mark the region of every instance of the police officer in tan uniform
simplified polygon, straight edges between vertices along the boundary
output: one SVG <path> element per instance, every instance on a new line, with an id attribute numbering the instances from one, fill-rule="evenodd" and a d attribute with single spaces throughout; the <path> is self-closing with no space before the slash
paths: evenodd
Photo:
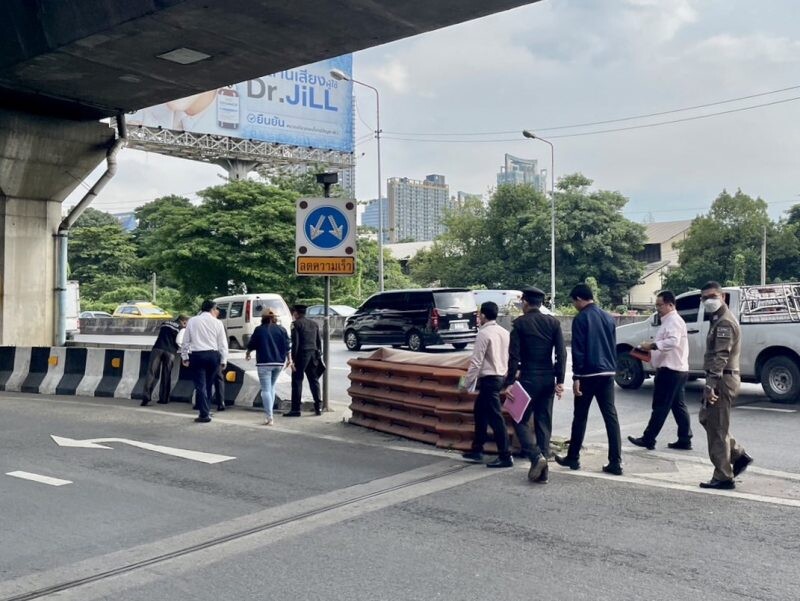
<path id="1" fill-rule="evenodd" d="M 741 336 L 740 325 L 725 303 L 724 294 L 719 283 L 711 281 L 701 288 L 701 296 L 706 314 L 711 316 L 704 362 L 706 379 L 699 419 L 707 433 L 709 457 L 715 468 L 712 480 L 699 484 L 701 488 L 728 490 L 735 488 L 734 479 L 744 471 L 753 460 L 729 433 L 731 409 L 740 387 L 739 367 Z"/>

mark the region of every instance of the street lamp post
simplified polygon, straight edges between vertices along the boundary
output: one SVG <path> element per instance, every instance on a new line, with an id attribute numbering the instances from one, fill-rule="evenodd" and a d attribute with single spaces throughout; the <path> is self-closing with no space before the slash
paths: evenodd
<path id="1" fill-rule="evenodd" d="M 551 153 L 551 164 L 550 173 L 551 185 L 550 189 L 551 201 L 551 271 L 550 275 L 551 283 L 551 307 L 555 310 L 555 299 L 556 295 L 555 290 L 555 207 L 554 164 L 554 147 L 551 142 L 538 136 L 527 130 L 523 130 L 522 135 L 526 138 L 539 140 L 549 145 Z"/>
<path id="2" fill-rule="evenodd" d="M 339 69 L 334 69 L 329 72 L 333 78 L 342 81 L 350 81 L 355 84 L 361 85 L 374 91 L 376 96 L 376 129 L 377 155 L 378 193 L 377 199 L 378 205 L 378 269 L 379 289 L 380 293 L 384 291 L 384 261 L 383 254 L 384 210 L 382 199 L 381 152 L 380 103 L 379 92 L 375 87 L 360 81 L 354 79 Z"/>

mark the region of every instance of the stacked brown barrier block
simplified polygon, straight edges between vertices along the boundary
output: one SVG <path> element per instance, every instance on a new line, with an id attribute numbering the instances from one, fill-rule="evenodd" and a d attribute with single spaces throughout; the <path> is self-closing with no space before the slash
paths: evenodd
<path id="1" fill-rule="evenodd" d="M 380 349 L 367 358 L 349 360 L 351 385 L 348 390 L 352 400 L 350 407 L 352 414 L 350 423 L 449 449 L 468 450 L 472 442 L 474 431 L 473 407 L 476 394 L 458 390 L 459 379 L 466 374 L 467 359 L 462 355 L 430 355 L 390 349 Z M 508 417 L 509 433 L 514 441 L 512 423 Z M 493 444 L 487 444 L 486 452 L 496 451 Z"/>

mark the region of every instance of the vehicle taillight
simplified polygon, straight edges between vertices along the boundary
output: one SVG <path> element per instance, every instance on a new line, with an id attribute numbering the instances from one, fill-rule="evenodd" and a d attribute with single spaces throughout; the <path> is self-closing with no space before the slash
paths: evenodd
<path id="1" fill-rule="evenodd" d="M 245 307 L 245 323 L 249 323 L 251 315 L 251 301 L 247 299 Z"/>
<path id="2" fill-rule="evenodd" d="M 432 330 L 438 330 L 439 326 L 439 313 L 437 308 L 433 308 L 430 315 L 429 322 L 429 328 Z"/>

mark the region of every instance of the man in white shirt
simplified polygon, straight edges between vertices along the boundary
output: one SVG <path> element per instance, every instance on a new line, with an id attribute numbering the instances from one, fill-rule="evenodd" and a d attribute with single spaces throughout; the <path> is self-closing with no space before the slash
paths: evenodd
<path id="1" fill-rule="evenodd" d="M 628 440 L 635 445 L 651 449 L 655 449 L 657 437 L 671 410 L 678 426 L 678 441 L 667 444 L 671 449 L 692 450 L 691 440 L 692 436 L 689 414 L 684 399 L 684 387 L 688 377 L 689 366 L 688 361 L 688 340 L 686 323 L 675 309 L 675 295 L 666 289 L 657 295 L 656 308 L 661 320 L 661 325 L 657 332 L 654 340 L 641 343 L 640 348 L 651 353 L 651 364 L 656 368 L 651 417 L 643 435 L 637 439 L 629 435 Z"/>
<path id="2" fill-rule="evenodd" d="M 210 400 L 212 396 L 212 388 L 217 371 L 227 363 L 228 347 L 227 339 L 223 325 L 218 318 L 219 310 L 216 304 L 210 300 L 205 300 L 202 305 L 200 314 L 191 318 L 186 327 L 181 350 L 182 362 L 185 367 L 189 367 L 192 373 L 196 393 L 195 398 L 199 415 L 194 421 L 201 423 L 207 423 L 211 421 L 210 412 Z"/>
<path id="3" fill-rule="evenodd" d="M 500 404 L 500 391 L 503 386 L 508 369 L 510 335 L 508 331 L 497 323 L 498 305 L 492 301 L 481 304 L 479 317 L 482 323 L 478 332 L 465 380 L 465 389 L 470 390 L 477 388 L 478 392 L 474 407 L 475 432 L 471 451 L 461 455 L 468 461 L 483 462 L 483 449 L 488 433 L 487 429 L 491 426 L 498 452 L 498 458 L 486 465 L 490 468 L 498 468 L 513 467 L 513 462 L 509 448 L 509 439 Z"/>

